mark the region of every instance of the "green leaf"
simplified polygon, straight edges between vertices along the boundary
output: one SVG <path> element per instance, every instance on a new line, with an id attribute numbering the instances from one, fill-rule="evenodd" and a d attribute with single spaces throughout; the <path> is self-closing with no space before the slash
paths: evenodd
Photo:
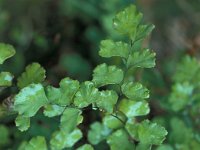
<path id="1" fill-rule="evenodd" d="M 46 143 L 45 138 L 41 136 L 37 136 L 37 137 L 31 139 L 28 144 L 24 147 L 25 149 L 26 150 L 34 150 L 38 149 L 39 150 L 47 150 L 47 147 Z"/>
<path id="2" fill-rule="evenodd" d="M 159 146 L 156 150 L 173 150 L 173 148 L 169 145 L 166 144 L 164 145 Z"/>
<path id="3" fill-rule="evenodd" d="M 82 132 L 78 129 L 75 129 L 73 132 L 65 134 L 67 133 L 60 131 L 56 131 L 53 135 L 50 142 L 51 146 L 51 150 L 60 150 L 64 148 L 68 148 L 72 147 L 75 143 L 81 139 L 83 135 L 82 136 Z"/>
<path id="4" fill-rule="evenodd" d="M 84 144 L 84 145 L 78 148 L 77 150 L 94 150 L 92 146 L 89 144 Z"/>
<path id="5" fill-rule="evenodd" d="M 126 43 L 119 41 L 121 42 L 115 42 L 112 40 L 103 40 L 102 42 L 101 40 L 99 55 L 103 57 L 109 58 L 110 57 L 117 56 L 125 58 L 127 58 L 129 53 L 129 45 Z"/>
<path id="6" fill-rule="evenodd" d="M 10 85 L 12 85 L 12 81 L 14 77 L 11 73 L 7 72 L 1 72 L 0 75 L 0 87 L 12 86 Z"/>
<path id="7" fill-rule="evenodd" d="M 85 81 L 87 82 L 82 83 L 79 90 L 78 91 L 75 95 L 74 102 L 75 106 L 79 107 L 80 108 L 86 107 L 91 104 L 97 101 L 99 96 L 99 92 L 97 88 L 95 88 L 94 83 L 89 81 Z"/>
<path id="8" fill-rule="evenodd" d="M 124 113 L 128 118 L 132 118 L 133 117 L 147 115 L 150 111 L 150 109 L 148 103 L 145 101 L 136 101 L 125 99 L 121 100 L 123 101 L 120 101 L 119 107 L 118 105 L 120 111 Z"/>
<path id="9" fill-rule="evenodd" d="M 0 64 L 3 64 L 5 60 L 13 56 L 14 54 L 15 56 L 15 51 L 14 47 L 8 44 L 0 43 Z"/>
<path id="10" fill-rule="evenodd" d="M 23 132 L 24 131 L 28 130 L 28 129 L 30 126 L 30 118 L 29 117 L 25 117 L 22 115 L 18 115 L 16 119 L 15 118 L 15 123 L 19 130 Z"/>
<path id="11" fill-rule="evenodd" d="M 191 97 L 193 93 L 194 87 L 195 86 L 188 84 L 190 83 L 184 82 L 186 83 L 177 83 L 172 87 L 172 91 L 169 98 L 169 102 L 171 106 L 172 110 L 177 111 L 179 111 L 183 109 L 190 103 L 192 103 L 192 101 Z"/>
<path id="12" fill-rule="evenodd" d="M 18 112 L 20 114 L 18 115 L 23 115 L 25 117 L 31 117 L 35 115 L 40 108 L 48 103 L 47 97 L 46 97 L 43 86 L 40 84 L 32 84 L 22 89 L 15 97 L 14 106 L 14 110 Z"/>
<path id="13" fill-rule="evenodd" d="M 115 66 L 106 66 L 108 65 L 104 63 L 100 65 L 99 65 L 94 69 L 93 74 L 93 79 L 92 81 L 96 84 L 94 85 L 101 86 L 102 86 L 110 84 L 119 84 L 123 79 L 124 74 L 123 71 Z"/>
<path id="14" fill-rule="evenodd" d="M 82 121 L 82 116 L 80 116 L 81 112 L 79 109 L 75 108 L 66 108 L 61 117 L 60 128 L 63 132 L 68 133 L 72 132 L 76 127 L 77 125 L 80 121 L 81 119 Z"/>
<path id="15" fill-rule="evenodd" d="M 139 40 L 143 39 L 144 38 L 150 34 L 155 27 L 155 26 L 151 24 L 149 25 L 139 25 L 138 28 L 136 35 L 136 41 Z"/>
<path id="16" fill-rule="evenodd" d="M 122 89 L 123 95 L 124 93 L 126 97 L 130 99 L 137 100 L 139 100 L 149 98 L 149 90 L 143 86 L 143 85 L 137 82 L 136 83 L 130 82 L 126 83 L 125 82 L 122 86 Z"/>
<path id="17" fill-rule="evenodd" d="M 9 135 L 9 128 L 8 128 L 5 126 L 1 124 L 0 125 L 0 140 L 1 138 L 0 143 L 0 148 L 5 145 L 9 143 L 10 142 Z"/>
<path id="18" fill-rule="evenodd" d="M 90 127 L 90 129 L 88 133 L 88 140 L 91 144 L 95 145 L 99 143 L 103 140 L 106 139 L 111 132 L 111 130 L 102 124 L 98 122 L 94 122 Z"/>
<path id="19" fill-rule="evenodd" d="M 136 124 L 126 124 L 126 128 L 130 135 L 135 139 L 139 141 L 140 141 L 141 144 L 148 145 L 160 145 L 164 141 L 165 137 L 167 134 L 167 132 L 164 127 L 162 127 L 156 123 L 153 123 L 148 120 L 145 120 L 140 123 Z"/>
<path id="20" fill-rule="evenodd" d="M 16 80 L 18 81 L 17 84 L 20 89 L 21 89 L 33 83 L 35 83 L 35 84 L 43 82 L 46 77 L 45 75 L 45 71 L 43 67 L 39 66 L 41 65 L 37 63 L 33 63 L 29 65 L 28 65 L 25 70 L 25 72 L 23 72 L 21 76 Z"/>
<path id="21" fill-rule="evenodd" d="M 137 12 L 136 7 L 137 6 L 132 5 L 128 7 L 124 10 L 118 13 L 114 19 L 113 22 L 114 27 L 116 30 L 117 31 L 122 34 L 129 35 L 129 36 L 133 41 L 135 40 L 135 36 L 137 31 L 137 28 L 140 23 L 142 19 L 142 14 Z"/>
<path id="22" fill-rule="evenodd" d="M 127 66 L 128 68 L 133 67 L 149 68 L 151 68 L 155 66 L 155 57 L 156 55 L 153 51 L 152 53 L 149 49 L 145 49 L 141 51 L 136 51 L 134 52 L 130 55 L 129 56 L 127 60 Z"/>
<path id="23" fill-rule="evenodd" d="M 49 117 L 53 117 L 58 116 L 62 114 L 65 108 L 66 107 L 64 107 L 57 105 L 53 105 L 47 104 L 49 105 L 45 105 L 44 110 L 44 112 L 43 112 L 45 116 Z"/>
<path id="24" fill-rule="evenodd" d="M 59 104 L 57 105 L 65 106 L 71 104 L 73 100 L 73 98 L 76 92 L 78 91 L 79 87 L 80 86 L 78 81 L 77 80 L 73 80 L 69 78 L 65 78 L 61 80 L 59 84 L 60 86 L 60 88 L 55 88 L 51 86 L 48 86 L 46 92 L 47 90 L 47 96 L 50 101 L 54 104 Z"/>
<path id="25" fill-rule="evenodd" d="M 112 150 L 134 150 L 135 148 L 134 142 L 130 142 L 129 137 L 129 135 L 122 129 L 120 129 L 118 130 L 113 133 L 108 137 L 107 142 L 109 145 L 111 149 Z"/>
<path id="26" fill-rule="evenodd" d="M 108 91 L 101 91 L 97 102 L 96 103 L 99 108 L 104 110 L 109 113 L 112 113 L 113 112 L 113 108 L 117 102 L 118 98 L 118 96 L 116 92 L 114 91 L 110 91 L 106 90 Z"/>
<path id="27" fill-rule="evenodd" d="M 123 121 L 117 114 L 115 118 L 115 114 L 114 116 L 112 115 L 106 115 L 103 119 L 103 125 L 111 129 L 117 129 L 121 127 L 123 127 L 124 123 L 123 125 Z"/>

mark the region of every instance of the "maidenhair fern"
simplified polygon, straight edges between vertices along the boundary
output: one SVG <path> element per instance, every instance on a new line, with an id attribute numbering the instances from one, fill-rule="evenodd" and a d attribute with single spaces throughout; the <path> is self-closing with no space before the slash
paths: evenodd
<path id="1" fill-rule="evenodd" d="M 108 58 L 117 56 L 121 58 L 122 62 L 121 66 L 109 65 L 104 63 L 97 66 L 93 72 L 93 77 L 91 81 L 80 82 L 66 77 L 60 81 L 59 87 L 55 87 L 42 83 L 45 79 L 45 70 L 38 63 L 34 63 L 27 66 L 25 71 L 17 80 L 17 85 L 20 92 L 14 96 L 14 110 L 18 115 L 15 121 L 16 125 L 20 131 L 27 131 L 31 125 L 30 120 L 35 116 L 38 111 L 42 109 L 45 116 L 50 117 L 60 116 L 60 124 L 56 131 L 53 133 L 50 141 L 46 143 L 45 137 L 34 137 L 28 142 L 23 142 L 18 150 L 31 150 L 36 149 L 45 150 L 49 147 L 53 150 L 59 150 L 73 147 L 84 135 L 78 125 L 84 121 L 83 112 L 86 108 L 92 108 L 102 114 L 102 122 L 97 121 L 91 124 L 87 137 L 89 144 L 85 144 L 78 148 L 78 150 L 92 150 L 93 146 L 105 140 L 112 150 L 140 150 L 151 149 L 153 145 L 161 145 L 167 134 L 167 132 L 164 128 L 157 124 L 145 119 L 138 119 L 139 116 L 146 116 L 150 111 L 148 102 L 149 94 L 149 90 L 139 82 L 128 77 L 128 72 L 134 68 L 151 68 L 155 66 L 155 53 L 148 49 L 136 49 L 135 44 L 144 39 L 151 32 L 154 27 L 153 25 L 145 25 L 141 24 L 142 18 L 142 14 L 136 11 L 136 6 L 132 5 L 117 14 L 113 21 L 114 29 L 126 39 L 125 41 L 114 41 L 111 39 L 103 40 L 100 45 L 99 55 L 103 57 Z M 14 54 L 13 46 L 2 44 L 0 46 L 0 65 L 7 59 Z M 0 75 L 0 86 L 5 87 L 10 86 L 13 77 L 10 73 L 2 72 Z"/>

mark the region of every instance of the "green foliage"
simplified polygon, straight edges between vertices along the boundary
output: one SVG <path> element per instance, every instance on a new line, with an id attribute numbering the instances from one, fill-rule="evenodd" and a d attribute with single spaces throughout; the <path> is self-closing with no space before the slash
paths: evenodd
<path id="1" fill-rule="evenodd" d="M 12 85 L 12 81 L 14 77 L 13 76 L 11 73 L 7 72 L 1 72 L 0 75 L 0 86 L 2 87 L 11 86 Z"/>
<path id="2" fill-rule="evenodd" d="M 119 34 L 123 34 L 126 41 L 115 41 L 110 39 L 102 41 L 99 54 L 103 57 L 108 58 L 118 56 L 122 63 L 117 66 L 104 63 L 97 66 L 93 72 L 93 77 L 91 81 L 85 81 L 80 83 L 67 77 L 61 80 L 58 87 L 54 87 L 47 82 L 43 83 L 45 79 L 45 70 L 37 63 L 33 63 L 26 67 L 25 71 L 18 79 L 17 83 L 19 91 L 14 98 L 14 110 L 18 115 L 15 121 L 16 125 L 20 131 L 25 131 L 32 127 L 33 123 L 30 123 L 30 118 L 34 118 L 39 111 L 44 109 L 43 114 L 51 119 L 60 119 L 59 126 L 51 136 L 47 146 L 45 137 L 38 136 L 32 139 L 28 142 L 23 142 L 19 149 L 39 149 L 46 150 L 49 146 L 53 150 L 59 150 L 67 148 L 76 148 L 75 144 L 80 140 L 87 141 L 84 138 L 86 133 L 81 131 L 84 120 L 84 111 L 92 108 L 92 111 L 101 112 L 102 121 L 95 121 L 90 126 L 87 137 L 89 143 L 93 145 L 97 145 L 102 142 L 107 143 L 111 150 L 128 150 L 150 148 L 154 145 L 161 145 L 168 132 L 161 126 L 139 117 L 147 115 L 150 111 L 149 105 L 146 99 L 149 98 L 149 90 L 127 73 L 132 69 L 141 68 L 150 68 L 155 66 L 155 53 L 147 49 L 140 49 L 135 47 L 141 47 L 142 42 L 147 35 L 152 31 L 153 25 L 141 25 L 142 14 L 137 12 L 135 6 L 131 5 L 124 10 L 118 13 L 114 19 L 114 28 Z M 86 144 L 77 149 L 93 150 L 92 145 Z M 138 40 L 141 40 L 140 46 L 136 45 Z"/>
<path id="3" fill-rule="evenodd" d="M 0 65 L 4 63 L 5 60 L 11 57 L 15 54 L 15 49 L 13 48 L 14 47 L 8 44 L 0 43 Z"/>
<path id="4" fill-rule="evenodd" d="M 20 89 L 21 89 L 33 83 L 40 83 L 45 80 L 45 72 L 44 68 L 40 66 L 41 65 L 37 63 L 33 63 L 29 65 L 26 68 L 25 72 L 23 73 L 22 74 L 18 79 L 18 83 L 17 84 Z"/>

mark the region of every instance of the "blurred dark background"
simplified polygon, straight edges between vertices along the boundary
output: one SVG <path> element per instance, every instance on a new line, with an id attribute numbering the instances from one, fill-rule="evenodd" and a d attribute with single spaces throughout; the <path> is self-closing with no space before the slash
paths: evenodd
<path id="1" fill-rule="evenodd" d="M 157 65 L 155 69 L 143 71 L 139 74 L 141 79 L 151 91 L 151 104 L 152 110 L 149 117 L 153 118 L 163 113 L 165 113 L 161 107 L 171 88 L 172 82 L 171 76 L 175 71 L 175 66 L 184 55 L 188 54 L 192 56 L 199 57 L 200 47 L 200 0 L 0 0 L 0 42 L 12 44 L 16 49 L 17 52 L 15 56 L 7 61 L 1 66 L 0 71 L 5 70 L 12 72 L 17 78 L 24 70 L 25 66 L 32 62 L 39 62 L 47 71 L 47 81 L 53 85 L 57 85 L 61 79 L 67 76 L 82 81 L 91 79 L 92 69 L 98 64 L 105 61 L 114 64 L 118 63 L 118 59 L 113 59 L 109 61 L 98 56 L 99 44 L 101 40 L 109 38 L 118 39 L 118 35 L 112 30 L 112 19 L 117 12 L 132 3 L 136 4 L 138 8 L 144 15 L 144 22 L 154 23 L 156 27 L 151 36 L 144 41 L 144 46 L 148 46 L 157 52 Z M 0 122 L 10 127 L 9 131 L 3 126 L 0 127 L 2 131 L 5 142 L 0 142 L 0 146 L 11 142 L 17 145 L 18 141 L 13 142 L 9 141 L 17 138 L 20 142 L 20 137 L 23 139 L 27 136 L 26 132 L 22 137 L 14 128 L 13 118 L 2 116 Z M 36 128 L 32 127 L 29 132 L 28 136 L 36 135 L 41 132 L 48 137 L 50 135 L 49 130 L 45 128 L 39 129 L 41 122 L 38 125 L 38 120 L 43 120 L 42 115 L 39 114 L 35 123 Z M 9 135 L 9 132 L 15 132 L 8 141 L 5 135 Z M 51 130 L 55 129 L 57 124 L 52 124 Z M 50 119 L 46 119 L 46 124 L 52 123 Z"/>

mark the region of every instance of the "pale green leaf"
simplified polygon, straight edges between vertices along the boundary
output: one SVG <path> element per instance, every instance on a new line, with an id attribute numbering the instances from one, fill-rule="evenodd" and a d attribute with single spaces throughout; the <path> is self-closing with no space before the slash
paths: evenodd
<path id="1" fill-rule="evenodd" d="M 7 72 L 1 72 L 0 75 L 0 87 L 12 86 L 10 85 L 12 85 L 12 81 L 14 77 L 11 73 Z"/>
<path id="2" fill-rule="evenodd" d="M 117 14 L 113 21 L 114 28 L 120 33 L 122 34 L 129 35 L 129 36 L 133 41 L 135 38 L 136 34 L 138 25 L 139 25 L 142 19 L 142 14 L 137 12 L 136 7 L 137 6 L 131 5 L 130 6 L 126 8 L 122 11 Z"/>
<path id="3" fill-rule="evenodd" d="M 137 82 L 136 83 L 130 82 L 126 83 L 125 82 L 122 86 L 122 89 L 123 95 L 124 93 L 126 97 L 130 99 L 137 100 L 139 100 L 149 98 L 149 90 L 143 86 L 143 85 Z"/>
<path id="4" fill-rule="evenodd" d="M 124 100 L 121 100 L 119 106 L 118 106 L 120 111 L 124 113 L 128 118 L 132 118 L 133 117 L 147 115 L 150 111 L 150 109 L 148 103 L 145 101 L 135 101 L 126 99 L 122 99 Z"/>
<path id="5" fill-rule="evenodd" d="M 104 110 L 109 113 L 112 113 L 113 111 L 113 109 L 116 103 L 117 103 L 118 97 L 117 93 L 114 91 L 110 91 L 106 90 L 108 91 L 101 91 L 97 102 L 96 103 L 99 108 Z"/>
<path id="6" fill-rule="evenodd" d="M 75 106 L 79 107 L 80 108 L 86 107 L 91 104 L 97 101 L 99 96 L 99 92 L 97 88 L 95 88 L 94 83 L 89 81 L 85 81 L 87 82 L 82 83 L 79 90 L 78 91 L 75 95 L 74 102 Z"/>
<path id="7" fill-rule="evenodd" d="M 90 129 L 88 133 L 88 140 L 91 144 L 95 145 L 99 143 L 103 140 L 106 139 L 111 132 L 111 129 L 108 128 L 102 124 L 98 122 L 94 122 L 90 127 Z"/>
<path id="8" fill-rule="evenodd" d="M 15 51 L 14 47 L 8 44 L 0 43 L 0 64 L 3 64 L 5 60 L 13 56 L 13 54 L 14 56 L 16 52 Z"/>
<path id="9" fill-rule="evenodd" d="M 46 76 L 45 73 L 46 72 L 42 66 L 41 68 L 41 65 L 37 63 L 33 63 L 29 65 L 28 65 L 25 70 L 25 72 L 23 72 L 21 76 L 16 80 L 18 81 L 17 84 L 20 89 L 21 89 L 33 83 L 39 83 L 43 82 Z"/>
<path id="10" fill-rule="evenodd" d="M 83 136 L 81 131 L 78 129 L 76 129 L 70 133 L 66 134 L 66 133 L 61 131 L 57 131 L 53 134 L 51 139 L 50 142 L 51 146 L 51 150 L 61 150 L 65 148 L 69 148 L 71 147 L 83 137 L 81 136 Z"/>
<path id="11" fill-rule="evenodd" d="M 149 68 L 151 68 L 155 66 L 155 57 L 156 55 L 153 51 L 152 53 L 149 49 L 145 49 L 140 51 L 135 51 L 131 54 L 129 56 L 127 60 L 127 66 L 128 68 L 133 67 Z"/>
<path id="12" fill-rule="evenodd" d="M 29 144 L 26 144 L 24 148 L 26 149 L 24 150 L 37 150 L 35 149 L 40 150 L 47 150 L 47 146 L 46 143 L 45 138 L 41 136 L 37 136 L 37 137 L 31 139 L 28 143 Z"/>
<path id="13" fill-rule="evenodd" d="M 94 150 L 94 148 L 89 144 L 85 144 L 83 145 L 76 150 Z"/>
<path id="14" fill-rule="evenodd" d="M 123 71 L 115 66 L 108 66 L 108 65 L 104 63 L 100 65 L 99 65 L 94 69 L 93 74 L 93 79 L 92 81 L 96 84 L 94 85 L 101 86 L 102 86 L 110 84 L 119 84 L 123 79 L 124 74 Z"/>
<path id="15" fill-rule="evenodd" d="M 24 131 L 28 130 L 28 129 L 30 126 L 30 118 L 29 117 L 25 117 L 22 115 L 18 115 L 16 119 L 15 118 L 15 123 L 19 130 L 23 132 Z"/>
<path id="16" fill-rule="evenodd" d="M 47 97 L 46 97 L 43 86 L 40 84 L 32 84 L 22 89 L 15 97 L 14 106 L 14 110 L 18 112 L 20 114 L 18 115 L 23 115 L 25 117 L 31 117 L 35 115 L 40 108 L 48 103 Z"/>
<path id="17" fill-rule="evenodd" d="M 64 107 L 57 105 L 53 105 L 47 104 L 49 105 L 45 105 L 44 110 L 44 112 L 43 112 L 45 116 L 49 117 L 53 117 L 58 116 L 62 114 L 65 108 L 66 107 Z"/>
<path id="18" fill-rule="evenodd" d="M 78 91 L 79 87 L 79 82 L 77 80 L 73 80 L 67 77 L 67 78 L 62 79 L 59 84 L 60 86 L 60 88 L 55 88 L 51 86 L 48 86 L 46 90 L 47 95 L 48 99 L 52 102 L 50 103 L 57 104 L 63 106 L 65 106 L 71 104 L 73 100 L 73 98 L 75 94 Z"/>
<path id="19" fill-rule="evenodd" d="M 102 42 L 101 40 L 99 55 L 103 57 L 110 58 L 108 57 L 119 56 L 125 58 L 127 58 L 129 53 L 129 48 L 128 44 L 120 41 L 121 42 L 115 42 L 111 40 L 103 40 Z"/>
<path id="20" fill-rule="evenodd" d="M 82 116 L 80 116 L 81 112 L 79 109 L 75 108 L 66 108 L 61 117 L 60 126 L 60 128 L 63 132 L 68 133 L 72 132 L 76 127 L 79 122 L 80 119 L 82 119 Z"/>
<path id="21" fill-rule="evenodd" d="M 125 130 L 121 129 L 118 130 L 113 133 L 108 137 L 107 142 L 109 145 L 111 149 L 112 150 L 134 150 L 135 148 L 134 142 L 131 142 L 129 139 L 129 135 L 127 134 Z"/>

